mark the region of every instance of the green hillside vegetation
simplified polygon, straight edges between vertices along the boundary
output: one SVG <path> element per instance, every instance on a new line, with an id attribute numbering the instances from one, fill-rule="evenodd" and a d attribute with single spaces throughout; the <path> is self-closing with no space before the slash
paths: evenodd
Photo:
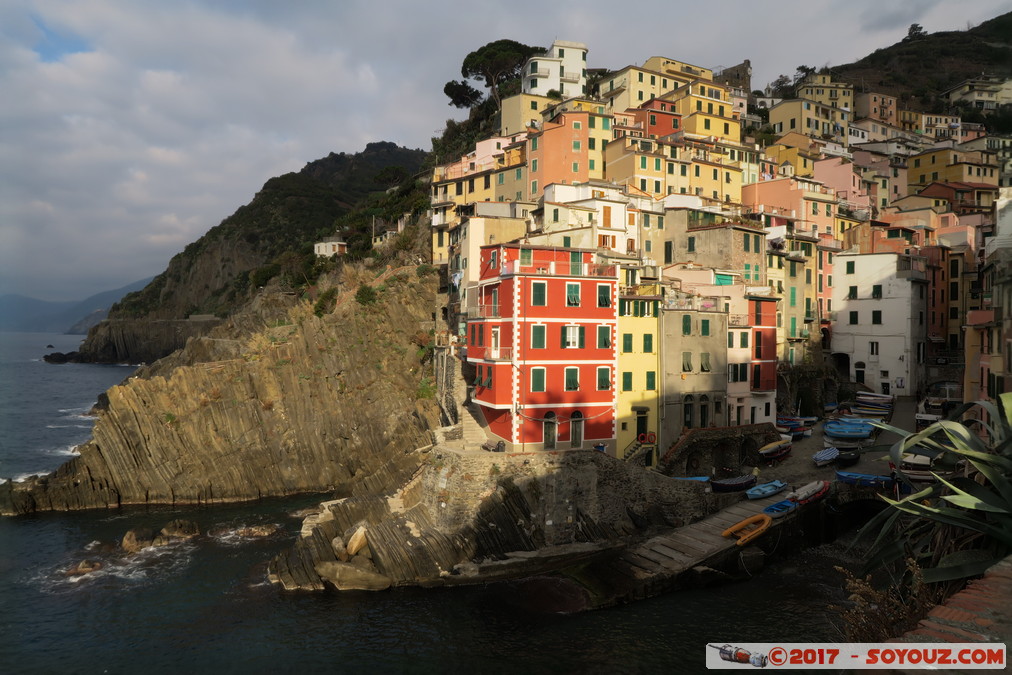
<path id="1" fill-rule="evenodd" d="M 202 256 L 220 256 L 223 245 L 235 252 L 229 261 L 231 278 L 208 286 L 194 297 L 187 297 L 175 314 L 202 313 L 226 315 L 247 299 L 247 289 L 259 287 L 277 275 L 285 275 L 288 282 L 296 286 L 309 284 L 334 263 L 313 255 L 312 244 L 343 229 L 342 236 L 349 242 L 353 259 L 369 253 L 371 232 L 363 229 L 363 218 L 341 219 L 354 209 L 367 209 L 370 226 L 372 214 L 388 221 L 406 211 L 418 210 L 421 197 L 428 193 L 415 184 L 413 177 L 420 169 L 427 153 L 399 147 L 390 142 L 371 143 L 357 154 L 334 153 L 306 165 L 301 171 L 269 179 L 251 201 L 172 258 L 167 269 L 142 290 L 128 295 L 111 309 L 110 318 L 143 317 L 173 302 L 182 287 L 193 284 L 198 267 L 208 264 Z M 390 177 L 402 177 L 402 185 L 391 187 Z"/>
<path id="2" fill-rule="evenodd" d="M 873 91 L 895 95 L 901 107 L 926 112 L 945 113 L 950 106 L 938 96 L 945 90 L 967 79 L 984 74 L 1007 78 L 1012 77 L 1012 11 L 964 31 L 951 31 L 926 34 L 915 23 L 905 39 L 891 46 L 880 49 L 854 63 L 835 66 L 828 70 L 835 78 L 853 84 L 856 92 Z"/>

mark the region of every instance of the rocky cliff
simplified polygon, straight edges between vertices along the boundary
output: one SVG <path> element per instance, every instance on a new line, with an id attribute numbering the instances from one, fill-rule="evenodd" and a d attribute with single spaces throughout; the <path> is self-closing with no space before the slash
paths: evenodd
<path id="1" fill-rule="evenodd" d="M 393 586 L 474 584 L 540 574 L 605 557 L 657 528 L 678 527 L 741 497 L 710 493 L 701 482 L 676 480 L 594 451 L 498 454 L 474 450 L 455 451 L 441 443 L 421 453 L 425 460 L 414 477 L 396 492 L 349 497 L 322 503 L 318 513 L 306 519 L 301 536 L 291 549 L 277 556 L 269 566 L 270 579 L 288 590 L 321 590 L 329 586 L 342 590 L 376 590 Z M 584 608 L 592 601 L 585 599 L 578 603 Z"/>
<path id="2" fill-rule="evenodd" d="M 391 270 L 348 268 L 336 289 L 336 307 L 329 312 L 288 294 L 275 292 L 203 337 L 190 339 L 185 349 L 108 391 L 108 403 L 97 421 L 90 441 L 80 447 L 80 455 L 50 475 L 0 487 L 0 513 L 10 515 L 46 510 L 71 510 L 132 504 L 225 502 L 316 491 L 336 491 L 343 494 L 394 489 L 417 469 L 416 448 L 430 443 L 430 429 L 438 425 L 438 410 L 422 372 L 423 343 L 432 325 L 431 312 L 436 303 L 437 278 L 426 267 Z M 376 300 L 363 306 L 353 296 L 362 283 L 371 284 Z"/>

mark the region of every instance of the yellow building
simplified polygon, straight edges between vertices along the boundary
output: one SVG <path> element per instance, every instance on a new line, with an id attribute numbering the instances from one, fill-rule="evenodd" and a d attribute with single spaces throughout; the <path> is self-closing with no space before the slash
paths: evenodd
<path id="1" fill-rule="evenodd" d="M 635 194 L 657 198 L 663 197 L 666 193 L 666 175 L 667 159 L 663 152 L 664 146 L 656 140 L 625 136 L 611 141 L 605 149 L 604 155 L 605 175 L 610 182 L 629 186 Z"/>
<path id="2" fill-rule="evenodd" d="M 655 56 L 646 60 L 642 66 L 646 69 L 655 71 L 667 76 L 685 81 L 696 79 L 713 81 L 713 70 L 697 66 L 665 57 Z"/>
<path id="3" fill-rule="evenodd" d="M 533 124 L 542 122 L 542 112 L 557 101 L 548 97 L 532 94 L 521 93 L 502 100 L 500 134 L 504 136 L 523 131 Z"/>
<path id="4" fill-rule="evenodd" d="M 908 192 L 912 194 L 932 182 L 961 182 L 985 184 L 997 187 L 1000 174 L 994 154 L 982 151 L 960 151 L 949 148 L 939 148 L 927 150 L 907 158 Z"/>
<path id="5" fill-rule="evenodd" d="M 641 452 L 651 452 L 649 465 L 656 465 L 659 424 L 658 403 L 661 385 L 661 373 L 660 288 L 656 283 L 629 287 L 620 295 L 617 331 L 618 348 L 616 425 L 617 455 L 618 459 L 629 459 Z"/>
<path id="6" fill-rule="evenodd" d="M 793 99 L 783 101 L 771 108 L 769 120 L 774 132 L 779 136 L 795 131 L 810 137 L 829 140 L 845 145 L 849 143 L 849 124 L 852 118 L 850 112 L 810 100 Z"/>
<path id="7" fill-rule="evenodd" d="M 660 97 L 673 103 L 677 113 L 681 115 L 681 125 L 687 137 L 708 138 L 719 140 L 728 140 L 738 143 L 741 139 L 741 126 L 731 98 L 731 88 L 711 82 L 696 80 Z"/>
<path id="8" fill-rule="evenodd" d="M 628 109 L 639 107 L 650 100 L 673 90 L 689 81 L 690 77 L 674 74 L 667 74 L 637 66 L 628 66 L 604 79 L 599 84 L 599 95 L 607 104 L 611 112 L 623 112 Z"/>
<path id="9" fill-rule="evenodd" d="M 812 100 L 828 106 L 850 110 L 855 110 L 853 85 L 840 82 L 834 82 L 830 75 L 812 73 L 808 76 L 797 89 L 797 98 Z"/>

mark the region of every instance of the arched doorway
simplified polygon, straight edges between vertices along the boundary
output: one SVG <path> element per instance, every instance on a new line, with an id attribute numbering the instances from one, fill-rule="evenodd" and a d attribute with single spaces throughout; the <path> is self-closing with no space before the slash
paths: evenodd
<path id="1" fill-rule="evenodd" d="M 570 444 L 572 448 L 577 449 L 581 448 L 583 444 L 584 432 L 584 420 L 582 415 L 578 410 L 572 414 L 570 422 L 571 430 L 570 438 L 571 438 Z"/>
<path id="2" fill-rule="evenodd" d="M 688 429 L 692 428 L 694 408 L 694 397 L 690 394 L 683 397 L 683 428 Z"/>
<path id="3" fill-rule="evenodd" d="M 549 412 L 545 414 L 543 422 L 543 444 L 545 450 L 552 450 L 556 449 L 557 441 L 557 424 L 555 412 Z"/>
<path id="4" fill-rule="evenodd" d="M 699 427 L 704 428 L 709 424 L 709 399 L 707 395 L 704 394 L 700 396 L 699 408 Z"/>

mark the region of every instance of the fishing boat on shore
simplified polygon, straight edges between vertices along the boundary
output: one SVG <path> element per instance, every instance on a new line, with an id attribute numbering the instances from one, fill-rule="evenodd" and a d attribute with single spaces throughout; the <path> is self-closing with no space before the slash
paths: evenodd
<path id="1" fill-rule="evenodd" d="M 783 439 L 769 443 L 761 447 L 758 452 L 763 462 L 773 462 L 784 458 L 791 452 L 793 439 L 790 436 L 787 440 Z"/>
<path id="2" fill-rule="evenodd" d="M 890 475 L 877 475 L 852 472 L 838 471 L 835 472 L 837 481 L 846 484 L 864 487 L 869 487 L 886 488 L 891 487 L 895 481 L 894 477 Z"/>
<path id="3" fill-rule="evenodd" d="M 840 453 L 839 449 L 836 447 L 828 447 L 813 454 L 813 461 L 817 467 L 821 467 L 826 466 L 832 463 L 836 460 Z"/>
<path id="4" fill-rule="evenodd" d="M 754 474 L 745 474 L 743 475 L 729 478 L 719 479 L 714 479 L 710 481 L 713 492 L 739 492 L 754 486 L 758 480 Z"/>
<path id="5" fill-rule="evenodd" d="M 759 499 L 771 496 L 784 490 L 788 487 L 787 483 L 781 480 L 774 480 L 769 482 L 757 485 L 746 490 L 746 497 L 751 500 L 755 499 Z"/>
<path id="6" fill-rule="evenodd" d="M 792 512 L 798 507 L 798 503 L 789 499 L 786 499 L 763 508 L 763 513 L 775 519 L 780 518 Z"/>
<path id="7" fill-rule="evenodd" d="M 739 522 L 723 531 L 722 536 L 727 537 L 737 537 L 737 546 L 743 546 L 757 538 L 768 529 L 772 522 L 772 517 L 765 514 L 757 514 Z"/>
<path id="8" fill-rule="evenodd" d="M 787 495 L 787 498 L 795 502 L 799 505 L 806 505 L 820 499 L 828 493 L 830 486 L 829 481 L 821 480 L 816 480 L 801 487 Z"/>

